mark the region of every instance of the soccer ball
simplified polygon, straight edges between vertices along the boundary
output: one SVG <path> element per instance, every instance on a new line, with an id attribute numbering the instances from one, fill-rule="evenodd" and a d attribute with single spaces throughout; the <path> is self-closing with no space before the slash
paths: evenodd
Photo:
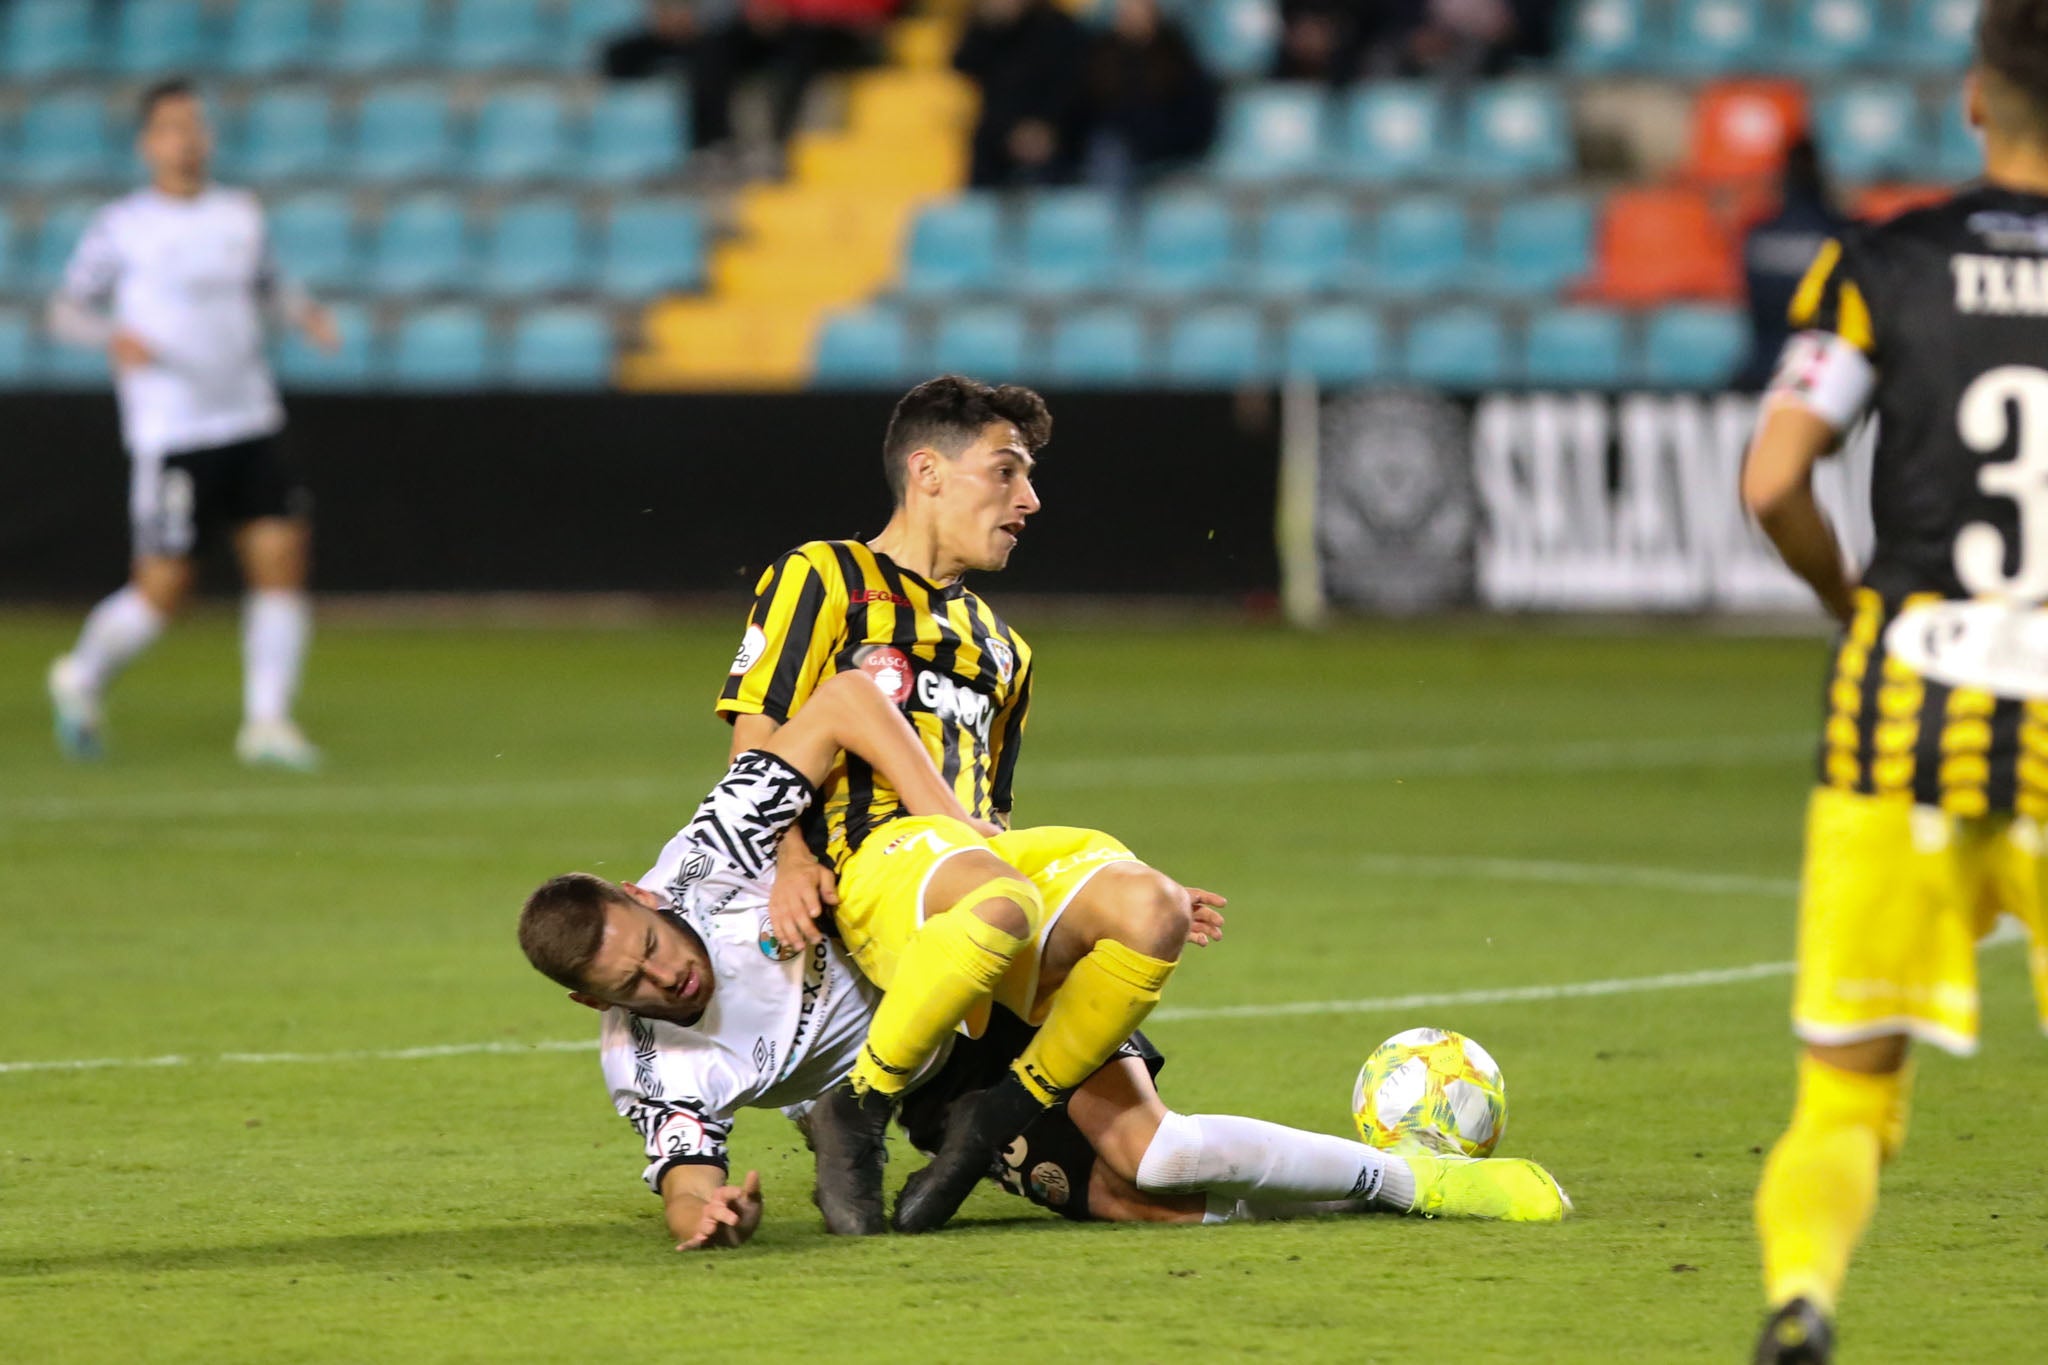
<path id="1" fill-rule="evenodd" d="M 1503 1075 L 1491 1056 L 1476 1042 L 1452 1031 L 1417 1027 L 1393 1036 L 1373 1050 L 1359 1073 L 1353 1093 L 1353 1116 L 1361 1139 L 1376 1148 L 1395 1150 L 1407 1146 L 1451 1156 L 1486 1157 L 1494 1150 L 1506 1126 L 1506 1099 Z"/>

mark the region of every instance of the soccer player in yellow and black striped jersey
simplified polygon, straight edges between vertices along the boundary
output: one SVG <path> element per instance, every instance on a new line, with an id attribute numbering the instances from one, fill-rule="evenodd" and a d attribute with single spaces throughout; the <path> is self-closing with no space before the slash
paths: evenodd
<path id="1" fill-rule="evenodd" d="M 1903 1144 L 1911 1085 L 1910 1040 L 1968 1054 L 1979 1032 L 1975 944 L 2001 910 L 2018 916 L 2033 934 L 2036 1000 L 2048 1001 L 2048 955 L 2042 951 L 2043 821 L 2048 819 L 2048 653 L 2041 649 L 2048 596 L 2048 2 L 1985 0 L 1965 100 L 1985 140 L 1986 178 L 1947 201 L 1827 244 L 1794 297 L 1791 339 L 1743 470 L 1743 497 L 1783 556 L 1844 625 L 1826 695 L 1817 785 L 1809 804 L 1793 1018 L 1804 1047 L 1793 1121 L 1768 1158 L 1755 1203 L 1770 1313 L 1756 1350 L 1757 1362 L 1827 1361 L 1835 1304 L 1853 1250 L 1876 1204 L 1879 1170 Z M 1880 423 L 1871 494 L 1877 542 L 1871 563 L 1853 579 L 1811 489 L 1811 468 L 1868 409 Z"/>
<path id="2" fill-rule="evenodd" d="M 896 502 L 890 523 L 871 541 L 810 542 L 787 554 L 762 576 L 741 647 L 716 709 L 734 722 L 734 753 L 758 746 L 828 676 L 861 668 L 901 707 L 973 821 L 911 816 L 872 766 L 846 755 L 823 784 L 822 867 L 797 836 L 784 840 L 770 912 L 782 940 L 815 940 L 819 902 L 835 903 L 834 924 L 854 961 L 886 993 L 848 1087 L 813 1117 L 820 1178 L 860 1187 L 853 1204 L 873 1203 L 875 1224 L 834 1230 L 879 1231 L 881 1136 L 896 1094 L 958 1026 L 978 1037 L 996 1003 L 1041 1028 L 1007 1076 L 984 1093 L 973 1122 L 903 1189 L 895 1226 L 913 1232 L 943 1225 L 986 1171 L 992 1155 L 1100 1066 L 1155 1005 L 1190 931 L 1191 895 L 1104 833 L 1063 827 L 1006 828 L 1031 689 L 1030 647 L 961 581 L 967 573 L 1001 570 L 1039 504 L 1030 476 L 1052 421 L 1037 393 L 944 375 L 913 390 L 899 402 L 884 441 L 884 471 Z"/>

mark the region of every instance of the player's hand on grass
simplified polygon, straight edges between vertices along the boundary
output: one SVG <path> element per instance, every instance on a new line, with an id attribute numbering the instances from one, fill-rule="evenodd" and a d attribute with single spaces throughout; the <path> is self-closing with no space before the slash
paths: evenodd
<path id="1" fill-rule="evenodd" d="M 1204 947 L 1219 941 L 1223 937 L 1224 919 L 1219 909 L 1228 904 L 1227 899 L 1215 893 L 1193 887 L 1184 888 L 1190 900 L 1191 920 L 1188 938 L 1190 943 Z"/>
<path id="2" fill-rule="evenodd" d="M 116 371 L 125 371 L 132 368 L 140 368 L 156 363 L 156 354 L 140 336 L 129 330 L 122 329 L 115 332 L 108 344 L 108 351 L 111 362 Z"/>
<path id="3" fill-rule="evenodd" d="M 823 937 L 815 922 L 826 908 L 839 905 L 835 873 L 812 855 L 799 832 L 793 830 L 784 840 L 778 853 L 776 878 L 770 890 L 769 911 L 771 927 L 779 943 L 812 947 Z"/>
<path id="4" fill-rule="evenodd" d="M 694 1236 L 678 1243 L 676 1250 L 683 1251 L 737 1247 L 747 1241 L 756 1230 L 762 1217 L 763 1205 L 758 1171 L 749 1170 L 742 1186 L 722 1185 L 709 1195 Z"/>

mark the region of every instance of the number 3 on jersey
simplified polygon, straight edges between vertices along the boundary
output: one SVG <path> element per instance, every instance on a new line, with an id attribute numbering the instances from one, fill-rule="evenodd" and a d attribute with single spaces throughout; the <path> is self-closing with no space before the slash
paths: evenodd
<path id="1" fill-rule="evenodd" d="M 2017 365 L 1996 367 L 1980 376 L 1967 387 L 1957 409 L 1958 432 L 1967 448 L 1988 455 L 2015 438 L 2007 404 L 2017 410 L 2016 450 L 2013 459 L 1985 464 L 1978 473 L 1979 487 L 1987 494 L 2009 498 L 2017 504 L 2019 547 L 2017 573 L 2006 574 L 2007 549 L 2006 537 L 1990 523 L 1976 522 L 1962 527 L 1955 540 L 1954 563 L 1961 585 L 1971 593 L 2038 603 L 2048 600 L 2048 370 Z"/>

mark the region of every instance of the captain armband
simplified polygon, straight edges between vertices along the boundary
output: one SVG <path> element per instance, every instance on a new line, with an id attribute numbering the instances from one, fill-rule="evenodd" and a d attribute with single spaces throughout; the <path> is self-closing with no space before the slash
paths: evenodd
<path id="1" fill-rule="evenodd" d="M 1780 403 L 1792 403 L 1814 414 L 1838 432 L 1846 431 L 1864 411 L 1875 389 L 1878 372 L 1867 355 L 1842 337 L 1827 331 L 1811 330 L 1797 333 L 1787 341 L 1765 397 L 1766 407 Z"/>

